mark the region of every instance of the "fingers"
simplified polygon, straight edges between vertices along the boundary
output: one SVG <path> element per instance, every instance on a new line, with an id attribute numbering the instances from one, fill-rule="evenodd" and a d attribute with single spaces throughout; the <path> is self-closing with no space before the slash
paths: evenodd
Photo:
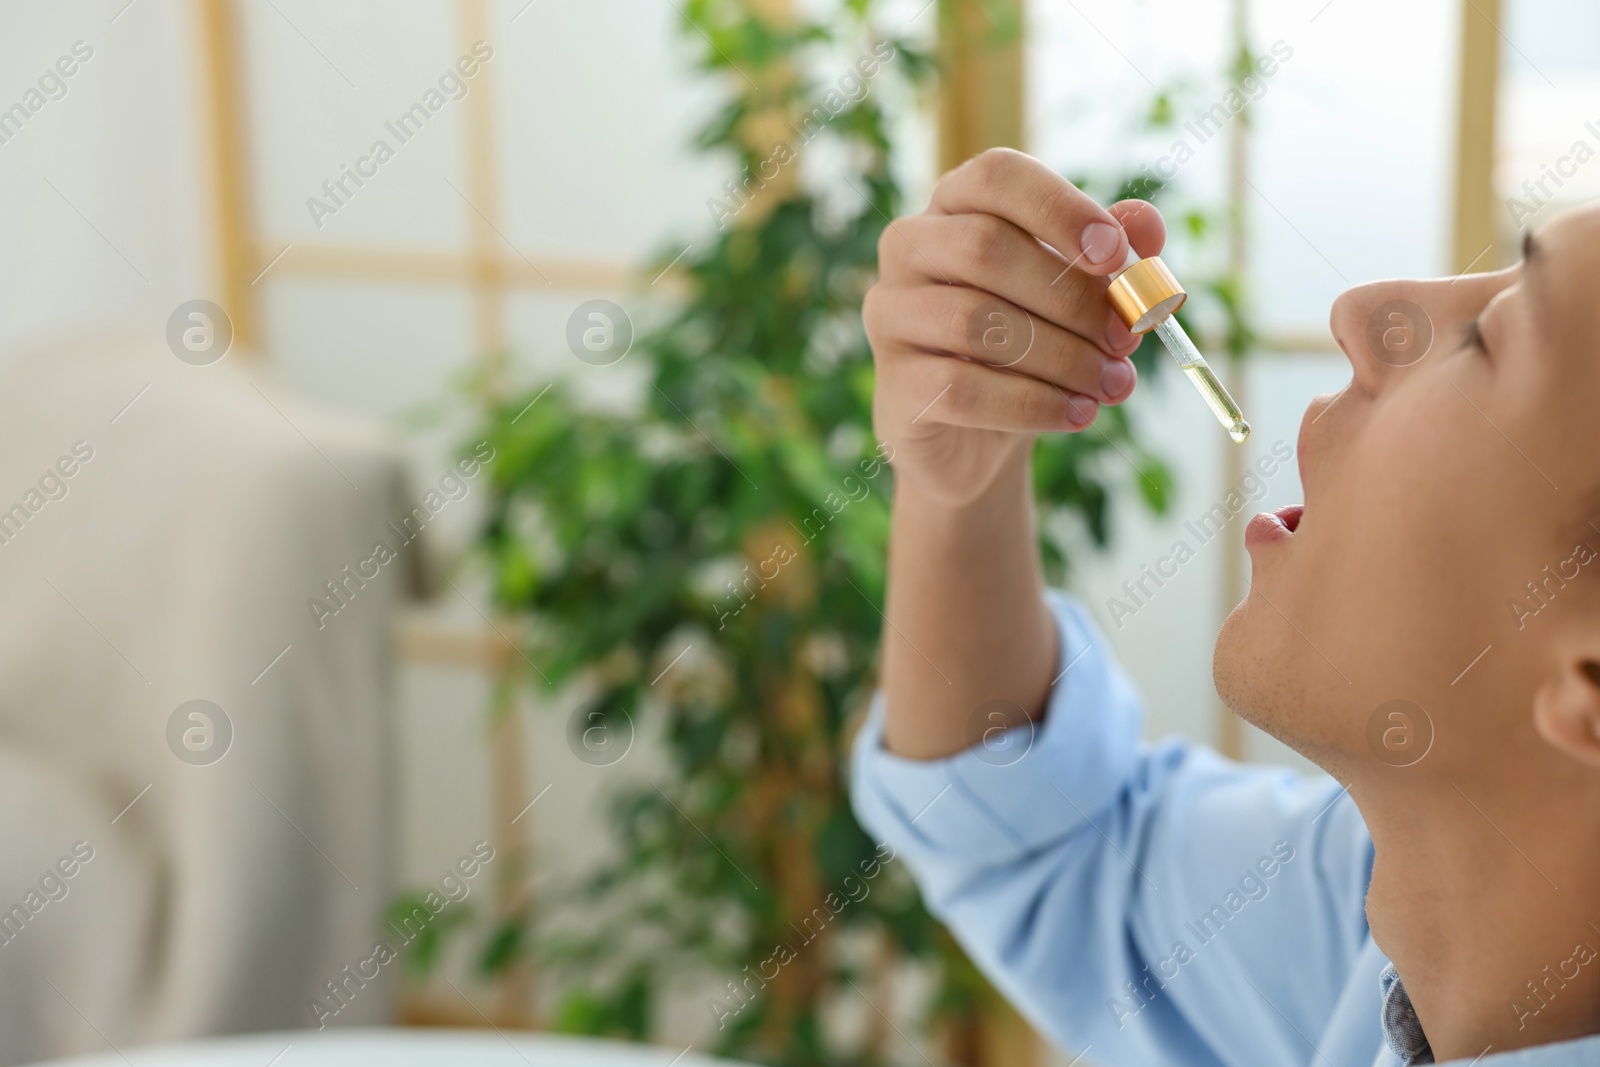
<path id="1" fill-rule="evenodd" d="M 1099 409 L 1095 399 L 1070 393 L 1039 380 L 992 369 L 984 365 L 936 355 L 913 354 L 900 363 L 895 387 L 880 394 L 901 409 L 897 414 L 911 424 L 921 422 L 1014 433 L 1079 431 L 1092 423 Z"/>
<path id="2" fill-rule="evenodd" d="M 878 323 L 893 324 L 890 328 L 897 343 L 923 353 L 963 357 L 1109 403 L 1121 402 L 1132 390 L 1137 377 L 1128 359 L 1108 356 L 1097 346 L 1073 332 L 981 290 L 961 286 L 921 285 L 874 289 L 867 311 L 869 330 L 883 335 L 891 331 L 877 329 Z"/>
<path id="3" fill-rule="evenodd" d="M 934 191 L 929 211 L 938 214 L 986 214 L 1003 218 L 1056 249 L 1075 269 L 1103 277 L 1122 266 L 1129 244 L 1119 219 L 1038 160 L 1016 151 L 995 148 L 974 158 L 941 179 Z"/>
<path id="4" fill-rule="evenodd" d="M 1027 311 L 1034 319 L 1072 332 L 1108 354 L 1125 354 L 1135 348 L 1135 340 L 1113 315 L 1105 296 L 1106 281 L 1069 268 L 1066 259 L 1009 221 L 991 215 L 918 215 L 896 221 L 897 239 L 903 243 L 898 253 L 892 246 L 884 253 L 904 272 L 928 281 L 962 286 L 991 293 Z"/>
<path id="5" fill-rule="evenodd" d="M 1164 247 L 1166 231 L 1163 217 L 1155 206 L 1143 200 L 1127 199 L 1112 205 L 1107 209 L 1122 225 L 1135 252 L 1142 258 L 1159 255 Z"/>
<path id="6" fill-rule="evenodd" d="M 1165 225 L 1158 211 L 1145 201 L 1125 200 L 1106 209 L 1037 161 L 1014 151 L 993 149 L 943 177 L 925 214 L 895 221 L 880 238 L 880 277 L 862 309 L 879 368 L 878 401 L 882 411 L 903 425 L 921 422 L 1014 433 L 1082 430 L 1093 422 L 1101 403 L 1118 403 L 1133 392 L 1137 375 L 1127 358 L 1138 343 L 1106 302 L 1106 277 L 1123 266 L 1130 249 L 1142 257 L 1158 254 L 1165 243 Z"/>

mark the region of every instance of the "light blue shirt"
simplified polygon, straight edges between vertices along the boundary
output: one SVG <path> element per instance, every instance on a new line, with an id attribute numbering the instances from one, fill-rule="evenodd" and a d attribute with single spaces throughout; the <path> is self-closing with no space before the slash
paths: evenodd
<path id="1" fill-rule="evenodd" d="M 1048 1037 L 1087 1061 L 1111 1067 L 1166 1064 L 1283 1067 L 1385 1067 L 1434 1062 L 1400 982 L 1370 936 L 1363 908 L 1375 853 L 1363 819 L 1333 779 L 1229 762 L 1207 748 L 1180 740 L 1142 744 L 1140 700 L 1080 606 L 1052 593 L 1066 671 L 1054 687 L 1045 719 L 941 761 L 909 761 L 883 750 L 881 697 L 856 741 L 853 764 L 853 798 L 860 819 L 910 866 L 928 903 L 998 988 Z M 1479 1067 L 1568 1067 L 1600 1064 L 1600 1036 L 1481 1057 Z"/>

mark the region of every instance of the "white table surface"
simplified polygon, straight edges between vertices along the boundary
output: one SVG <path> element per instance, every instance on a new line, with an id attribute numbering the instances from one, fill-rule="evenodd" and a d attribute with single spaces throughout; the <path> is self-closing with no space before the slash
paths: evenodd
<path id="1" fill-rule="evenodd" d="M 50 1061 L 48 1067 L 210 1067 L 741 1067 L 725 1060 L 667 1047 L 507 1031 L 424 1028 L 390 1029 L 331 1028 L 214 1039 L 165 1046 L 131 1047 L 102 1054 Z"/>

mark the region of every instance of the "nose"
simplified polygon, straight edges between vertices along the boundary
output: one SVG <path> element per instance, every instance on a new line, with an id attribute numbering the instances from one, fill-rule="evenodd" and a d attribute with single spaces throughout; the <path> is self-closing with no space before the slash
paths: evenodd
<path id="1" fill-rule="evenodd" d="M 1376 395 L 1396 372 L 1424 360 L 1432 352 L 1455 342 L 1469 322 L 1500 292 L 1515 281 L 1518 267 L 1502 271 L 1430 280 L 1388 280 L 1363 284 L 1347 290 L 1335 301 L 1330 316 L 1330 331 L 1352 365 L 1354 386 Z"/>

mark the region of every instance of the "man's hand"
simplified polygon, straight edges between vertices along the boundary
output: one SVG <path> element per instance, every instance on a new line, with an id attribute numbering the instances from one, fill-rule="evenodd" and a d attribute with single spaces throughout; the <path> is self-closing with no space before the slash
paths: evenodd
<path id="1" fill-rule="evenodd" d="M 1142 257 L 1161 251 L 1164 223 L 1152 205 L 1130 200 L 1106 210 L 1034 159 L 1013 151 L 993 150 L 973 159 L 939 181 L 927 212 L 893 222 L 880 241 L 880 279 L 868 294 L 864 316 L 877 367 L 874 419 L 878 437 L 892 445 L 896 478 L 890 546 L 883 682 L 887 700 L 886 745 L 901 756 L 924 760 L 953 754 L 990 736 L 994 706 L 1012 708 L 1018 719 L 1042 716 L 1058 665 L 1054 624 L 1044 602 L 1027 458 L 1036 433 L 1082 430 L 1093 422 L 1100 403 L 1119 403 L 1134 390 L 1133 338 L 1108 306 L 1105 277 L 1122 266 L 1130 243 Z"/>
<path id="2" fill-rule="evenodd" d="M 976 157 L 939 180 L 927 211 L 894 221 L 879 240 L 879 279 L 866 296 L 863 313 L 877 368 L 874 420 L 878 438 L 892 444 L 898 481 L 949 507 L 976 501 L 1009 469 L 1024 465 L 1035 433 L 1082 430 L 1093 422 L 1101 403 L 1119 403 L 1133 391 L 1136 375 L 1127 357 L 1138 344 L 1107 304 L 1105 277 L 1123 264 L 1129 241 L 1141 256 L 1158 254 L 1164 242 L 1164 223 L 1154 207 L 1142 201 L 1123 201 L 1107 210 L 1036 160 L 1019 152 L 997 148 Z"/>

